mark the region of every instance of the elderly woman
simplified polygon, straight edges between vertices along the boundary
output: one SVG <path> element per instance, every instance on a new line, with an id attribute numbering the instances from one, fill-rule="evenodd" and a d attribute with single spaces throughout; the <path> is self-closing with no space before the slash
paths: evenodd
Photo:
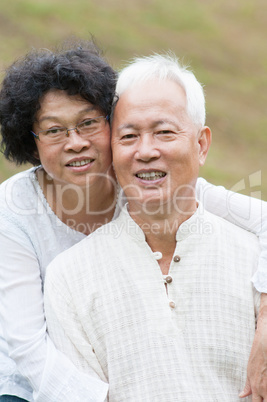
<path id="1" fill-rule="evenodd" d="M 0 121 L 2 128 L 4 155 L 19 164 L 30 162 L 34 167 L 12 177 L 0 186 L 0 300 L 0 333 L 0 402 L 26 400 L 65 402 L 82 401 L 104 401 L 107 389 L 95 378 L 78 371 L 73 363 L 57 350 L 47 334 L 43 306 L 43 286 L 47 264 L 58 254 L 81 240 L 95 229 L 116 217 L 124 199 L 119 194 L 111 163 L 109 118 L 116 82 L 116 73 L 102 58 L 98 50 L 92 43 L 74 45 L 69 49 L 58 52 L 34 51 L 8 68 L 0 94 Z M 208 210 L 232 220 L 238 220 L 233 211 L 238 211 L 240 224 L 260 235 L 261 225 L 260 202 L 240 195 L 233 195 L 222 188 L 217 188 L 200 179 L 197 186 L 198 193 Z M 241 219 L 252 212 L 249 219 Z M 264 258 L 258 270 L 261 272 Z"/>

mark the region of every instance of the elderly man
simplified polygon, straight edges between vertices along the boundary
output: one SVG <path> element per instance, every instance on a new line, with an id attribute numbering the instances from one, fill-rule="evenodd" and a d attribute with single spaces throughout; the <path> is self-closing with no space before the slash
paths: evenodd
<path id="1" fill-rule="evenodd" d="M 114 166 L 118 180 L 128 200 L 117 219 L 99 229 L 83 241 L 56 258 L 49 268 L 46 281 L 46 313 L 49 331 L 57 346 L 71 358 L 80 369 L 103 381 L 103 390 L 109 384 L 108 401 L 154 402 L 237 401 L 246 379 L 246 367 L 255 331 L 256 317 L 259 305 L 259 295 L 253 288 L 250 280 L 257 266 L 259 247 L 257 237 L 205 211 L 200 201 L 195 198 L 195 186 L 199 169 L 205 162 L 211 140 L 211 131 L 205 124 L 205 102 L 202 88 L 193 74 L 181 66 L 174 57 L 156 55 L 146 58 L 138 59 L 121 73 L 117 87 L 119 98 L 114 110 L 112 125 L 112 143 Z M 99 401 L 105 398 L 99 393 Z"/>

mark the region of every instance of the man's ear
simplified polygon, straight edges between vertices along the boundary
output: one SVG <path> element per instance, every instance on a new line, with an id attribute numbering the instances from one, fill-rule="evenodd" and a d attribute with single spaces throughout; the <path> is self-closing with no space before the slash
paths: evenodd
<path id="1" fill-rule="evenodd" d="M 199 165 L 202 166 L 204 165 L 208 152 L 210 145 L 211 145 L 212 135 L 210 128 L 207 126 L 203 126 L 198 135 L 199 153 Z"/>

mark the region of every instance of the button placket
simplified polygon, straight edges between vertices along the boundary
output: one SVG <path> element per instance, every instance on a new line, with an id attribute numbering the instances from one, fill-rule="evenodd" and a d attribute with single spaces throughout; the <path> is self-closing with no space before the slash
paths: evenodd
<path id="1" fill-rule="evenodd" d="M 154 252 L 153 253 L 153 254 L 156 260 L 158 260 L 162 259 L 162 253 L 158 251 Z"/>
<path id="2" fill-rule="evenodd" d="M 176 306 L 176 301 L 172 299 L 172 291 L 173 277 L 171 274 L 169 274 L 165 276 L 164 281 L 168 289 L 167 290 L 169 301 L 169 306 L 172 311 L 173 311 L 176 309 L 177 305 Z M 172 262 L 170 267 L 170 271 L 171 273 L 171 269 L 175 269 L 175 264 L 179 263 L 181 261 L 181 257 L 177 254 L 176 253 L 173 257 Z"/>
<path id="3" fill-rule="evenodd" d="M 176 308 L 176 304 L 174 300 L 172 299 L 170 295 L 172 288 L 173 277 L 170 275 L 165 275 L 164 278 L 164 282 L 166 289 L 168 299 L 168 303 L 170 308 L 172 311 Z"/>
<path id="4" fill-rule="evenodd" d="M 171 275 L 167 275 L 165 278 L 165 282 L 168 284 L 172 283 L 173 279 Z"/>
<path id="5" fill-rule="evenodd" d="M 176 304 L 173 300 L 169 300 L 169 305 L 171 309 L 175 309 L 176 305 Z"/>

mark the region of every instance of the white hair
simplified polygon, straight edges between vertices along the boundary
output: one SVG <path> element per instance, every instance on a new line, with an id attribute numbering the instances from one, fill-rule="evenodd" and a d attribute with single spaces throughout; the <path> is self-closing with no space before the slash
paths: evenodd
<path id="1" fill-rule="evenodd" d="M 116 93 L 118 97 L 130 87 L 137 83 L 155 78 L 162 80 L 171 80 L 177 83 L 185 90 L 187 101 L 187 112 L 193 123 L 204 127 L 206 114 L 205 109 L 205 98 L 202 85 L 198 82 L 194 74 L 186 67 L 181 65 L 177 57 L 169 51 L 166 55 L 154 54 L 150 56 L 134 58 L 126 67 L 122 69 L 119 75 L 116 88 Z"/>

